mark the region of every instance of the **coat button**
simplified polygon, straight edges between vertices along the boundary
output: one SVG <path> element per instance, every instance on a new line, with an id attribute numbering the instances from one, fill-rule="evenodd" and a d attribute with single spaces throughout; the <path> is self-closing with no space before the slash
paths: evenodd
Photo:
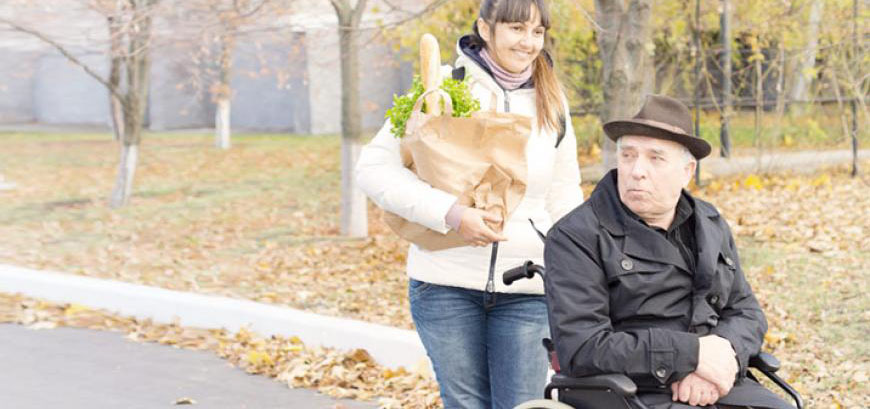
<path id="1" fill-rule="evenodd" d="M 659 367 L 655 372 L 656 377 L 663 379 L 666 376 L 667 372 L 665 368 L 661 367 Z"/>
<path id="2" fill-rule="evenodd" d="M 734 266 L 734 262 L 731 258 L 726 256 L 725 259 L 725 263 L 729 266 L 733 267 Z"/>
<path id="3" fill-rule="evenodd" d="M 631 270 L 633 267 L 633 262 L 629 259 L 624 259 L 621 261 L 621 265 L 624 270 Z"/>

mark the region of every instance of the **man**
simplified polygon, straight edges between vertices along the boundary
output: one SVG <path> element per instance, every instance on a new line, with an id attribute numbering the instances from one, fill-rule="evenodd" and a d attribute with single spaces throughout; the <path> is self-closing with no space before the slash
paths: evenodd
<path id="1" fill-rule="evenodd" d="M 563 372 L 574 377 L 605 373 L 624 373 L 638 383 L 640 399 L 653 408 L 685 408 L 711 405 L 715 407 L 792 408 L 788 404 L 746 376 L 747 360 L 759 351 L 768 325 L 740 266 L 734 240 L 724 219 L 711 204 L 694 198 L 685 189 L 693 175 L 698 161 L 712 151 L 708 142 L 689 134 L 692 119 L 686 106 L 670 97 L 651 95 L 635 118 L 605 123 L 604 132 L 617 143 L 617 169 L 608 172 L 587 201 L 555 224 L 548 235 L 545 248 L 546 286 L 552 335 Z"/>

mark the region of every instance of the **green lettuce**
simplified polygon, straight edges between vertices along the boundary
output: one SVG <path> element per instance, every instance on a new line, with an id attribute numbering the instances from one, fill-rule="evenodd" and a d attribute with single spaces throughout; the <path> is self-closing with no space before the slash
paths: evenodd
<path id="1" fill-rule="evenodd" d="M 385 117 L 389 119 L 392 125 L 392 132 L 395 137 L 402 138 L 405 133 L 406 124 L 415 103 L 424 92 L 424 88 L 421 80 L 419 76 L 415 76 L 412 82 L 412 86 L 406 94 L 402 95 L 394 95 L 393 100 L 394 104 L 393 107 L 387 110 Z M 455 80 L 451 78 L 445 78 L 440 87 L 443 90 L 450 96 L 453 104 L 453 117 L 469 117 L 472 112 L 477 112 L 480 108 L 480 102 L 472 96 L 466 80 Z M 425 105 L 422 112 L 426 112 Z"/>

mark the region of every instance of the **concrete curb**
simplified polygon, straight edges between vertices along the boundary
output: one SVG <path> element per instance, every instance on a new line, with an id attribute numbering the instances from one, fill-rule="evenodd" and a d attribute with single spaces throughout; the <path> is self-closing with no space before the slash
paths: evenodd
<path id="1" fill-rule="evenodd" d="M 169 323 L 178 318 L 182 325 L 209 328 L 224 328 L 233 332 L 245 326 L 262 335 L 297 336 L 308 345 L 317 345 L 345 350 L 363 348 L 379 363 L 388 367 L 404 366 L 410 370 L 429 363 L 417 332 L 343 318 L 319 315 L 299 310 L 232 298 L 184 292 L 122 282 L 53 272 L 35 270 L 0 264 L 0 291 L 25 295 L 56 302 L 75 303 L 142 319 L 150 318 L 156 322 Z"/>

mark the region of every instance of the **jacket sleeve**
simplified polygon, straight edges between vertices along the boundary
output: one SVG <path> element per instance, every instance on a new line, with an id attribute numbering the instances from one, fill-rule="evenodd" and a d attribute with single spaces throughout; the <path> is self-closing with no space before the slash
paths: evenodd
<path id="1" fill-rule="evenodd" d="M 565 112 L 566 116 L 565 127 L 565 135 L 557 149 L 553 175 L 546 203 L 546 208 L 553 221 L 556 221 L 581 204 L 583 200 L 583 193 L 580 187 L 581 178 L 577 156 L 577 143 L 566 101 Z"/>
<path id="2" fill-rule="evenodd" d="M 571 376 L 584 376 L 607 373 L 621 373 L 630 376 L 652 377 L 663 385 L 679 379 L 696 369 L 698 357 L 698 338 L 695 334 L 659 328 L 615 331 L 610 320 L 610 307 L 607 278 L 596 250 L 592 250 L 598 244 L 580 240 L 557 224 L 548 234 L 544 255 L 546 268 L 545 281 L 545 291 L 548 302 L 550 325 L 560 365 Z M 563 219 L 561 224 L 570 219 Z"/>
<path id="3" fill-rule="evenodd" d="M 452 205 L 457 201 L 457 197 L 441 190 L 434 188 L 421 180 L 411 171 L 403 166 L 399 145 L 399 140 L 392 135 L 389 119 L 369 144 L 363 147 L 355 168 L 356 180 L 363 192 L 380 207 L 405 219 L 419 224 L 441 233 L 445 233 L 450 229 L 444 218 Z"/>
<path id="4" fill-rule="evenodd" d="M 712 329 L 712 333 L 729 340 L 736 353 L 739 365 L 739 377 L 745 376 L 749 358 L 760 351 L 767 328 L 767 322 L 764 314 L 747 281 L 741 268 L 735 242 L 726 224 L 725 228 L 729 239 L 728 246 L 734 260 L 734 280 L 725 305 L 721 310 L 718 325 Z"/>

